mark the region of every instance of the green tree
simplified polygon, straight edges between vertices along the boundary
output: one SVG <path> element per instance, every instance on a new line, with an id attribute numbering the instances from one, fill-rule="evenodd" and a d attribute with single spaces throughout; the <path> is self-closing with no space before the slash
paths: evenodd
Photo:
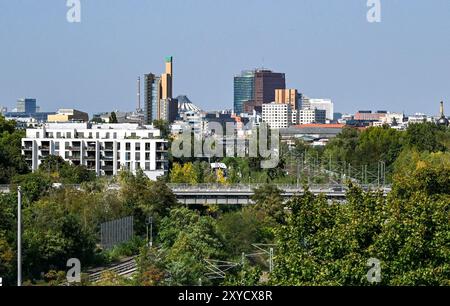
<path id="1" fill-rule="evenodd" d="M 195 178 L 195 182 L 200 184 L 201 183 L 205 183 L 210 180 L 209 179 L 209 178 L 212 174 L 211 168 L 209 163 L 205 162 L 202 162 L 197 160 L 192 164 L 193 166 L 193 170 Z"/>
<path id="2" fill-rule="evenodd" d="M 136 176 L 129 172 L 120 172 L 119 182 L 121 186 L 119 197 L 124 204 L 124 205 L 133 215 L 135 219 L 135 229 L 138 235 L 146 233 L 145 221 L 147 217 L 152 217 L 157 224 L 160 219 L 168 215 L 171 209 L 172 208 L 178 205 L 177 199 L 169 187 L 163 181 L 152 181 L 141 171 L 137 171 Z"/>
<path id="3" fill-rule="evenodd" d="M 164 254 L 159 250 L 155 248 L 150 248 L 146 247 L 141 248 L 139 255 L 137 259 L 137 274 L 135 278 L 135 284 L 139 286 L 155 286 L 164 285 L 167 276 L 164 258 Z"/>
<path id="4" fill-rule="evenodd" d="M 161 131 L 161 138 L 167 139 L 171 133 L 170 124 L 168 121 L 162 119 L 158 119 L 153 121 L 153 126 Z"/>
<path id="5" fill-rule="evenodd" d="M 276 187 L 276 185 L 268 184 L 261 187 L 255 188 L 253 196 L 252 194 L 251 200 L 255 203 L 255 207 L 263 212 L 268 220 L 272 220 L 279 223 L 284 223 L 284 210 L 283 199 L 281 195 L 281 190 Z"/>
<path id="6" fill-rule="evenodd" d="M 337 137 L 333 138 L 326 147 L 324 154 L 327 161 L 330 156 L 336 161 L 341 162 L 354 163 L 357 159 L 354 154 L 356 150 L 358 144 L 359 138 L 360 133 L 358 129 L 351 127 L 344 127 L 341 133 L 337 135 Z"/>
<path id="7" fill-rule="evenodd" d="M 117 116 L 115 112 L 111 112 L 110 115 L 109 119 L 109 123 L 118 123 L 118 121 Z"/>
<path id="8" fill-rule="evenodd" d="M 252 251 L 252 244 L 257 243 L 264 243 L 268 242 L 264 226 L 265 226 L 264 219 L 262 212 L 257 209 L 250 207 L 245 207 L 240 210 L 224 213 L 217 221 L 217 226 L 218 232 L 222 235 L 226 251 L 229 257 L 240 256 L 242 252 L 248 253 Z"/>
<path id="9" fill-rule="evenodd" d="M 105 122 L 102 118 L 98 117 L 95 117 L 91 119 L 91 122 L 93 123 L 102 124 L 100 123 L 105 123 Z"/>
<path id="10" fill-rule="evenodd" d="M 239 271 L 235 274 L 230 274 L 226 275 L 223 285 L 228 286 L 256 286 L 260 284 L 262 273 L 262 269 L 257 266 L 251 266 L 248 264 L 244 264 L 246 265 L 240 267 Z"/>
<path id="11" fill-rule="evenodd" d="M 47 174 L 56 182 L 60 182 L 66 184 L 79 184 L 95 180 L 96 176 L 94 171 L 90 171 L 83 165 L 73 165 L 66 161 L 60 156 L 50 155 L 44 159 L 39 167 L 39 171 L 43 174 Z"/>
<path id="12" fill-rule="evenodd" d="M 406 199 L 413 194 L 420 191 L 428 195 L 441 195 L 450 194 L 450 153 L 446 152 L 438 152 L 434 153 L 420 152 L 416 150 L 404 150 L 395 164 L 395 171 L 392 197 L 396 197 Z"/>
<path id="13" fill-rule="evenodd" d="M 53 269 L 64 270 L 66 265 L 66 261 L 70 258 L 77 258 L 87 266 L 94 261 L 95 247 L 95 234 L 85 230 L 79 217 L 73 214 L 68 214 L 66 210 L 62 208 L 54 207 L 60 204 L 46 201 L 41 201 L 27 211 L 24 216 L 24 232 L 23 236 L 24 250 L 24 274 L 32 279 L 40 277 L 41 272 L 46 272 Z"/>
<path id="14" fill-rule="evenodd" d="M 388 167 L 396 160 L 402 149 L 402 138 L 403 132 L 400 132 L 385 125 L 382 127 L 370 127 L 360 134 L 356 151 L 359 164 L 374 164 L 380 161 L 384 161 Z"/>
<path id="15" fill-rule="evenodd" d="M 42 196 L 46 195 L 52 186 L 52 181 L 48 175 L 43 174 L 39 172 L 33 172 L 35 173 L 24 174 L 26 175 L 15 176 L 12 182 L 13 184 L 12 189 L 17 191 L 16 186 L 21 186 L 23 195 L 24 195 L 24 199 L 31 203 L 38 200 Z"/>
<path id="16" fill-rule="evenodd" d="M 0 114 L 0 184 L 9 184 L 14 176 L 18 174 L 25 174 L 29 172 L 29 170 L 21 151 L 21 140 L 25 135 L 25 130 L 16 130 L 15 126 L 16 122 L 7 120 Z"/>
<path id="17" fill-rule="evenodd" d="M 12 247 L 8 242 L 8 241 L 4 232 L 0 231 L 0 275 L 2 275 L 5 286 L 9 281 L 12 281 L 14 264 L 15 254 Z"/>
<path id="18" fill-rule="evenodd" d="M 276 251 L 274 271 L 270 277 L 271 284 L 280 285 L 369 285 L 366 277 L 368 269 L 366 265 L 368 259 L 375 258 L 381 261 L 382 275 L 381 285 L 449 285 L 450 273 L 448 259 L 450 255 L 448 232 L 450 232 L 449 213 L 449 169 L 448 156 L 444 157 L 446 153 L 423 153 L 419 156 L 417 152 L 403 162 L 408 163 L 416 159 L 404 172 L 395 176 L 393 192 L 385 199 L 381 192 L 364 192 L 359 188 L 350 184 L 346 203 L 342 205 L 335 203 L 330 205 L 324 197 L 317 197 L 308 192 L 288 202 L 289 212 L 286 216 L 286 224 L 277 227 L 275 231 Z"/>
<path id="19" fill-rule="evenodd" d="M 413 124 L 409 125 L 406 131 L 405 138 L 406 145 L 411 148 L 415 148 L 419 151 L 427 151 L 432 152 L 443 151 L 447 150 L 444 144 L 445 137 L 448 139 L 449 134 L 445 132 L 445 127 L 440 127 L 435 124 L 431 122 L 423 122 L 425 123 Z"/>
<path id="20" fill-rule="evenodd" d="M 200 174 L 195 171 L 199 169 L 194 167 L 192 163 L 188 162 L 183 165 L 177 164 L 179 163 L 174 163 L 170 173 L 170 181 L 171 183 L 180 184 L 197 184 L 197 178 Z"/>
<path id="21" fill-rule="evenodd" d="M 169 217 L 164 218 L 161 222 L 159 234 L 159 239 L 162 248 L 166 253 L 166 267 L 170 277 L 170 285 L 197 285 L 199 279 L 203 277 L 207 270 L 204 260 L 208 258 L 215 259 L 220 259 L 223 255 L 221 250 L 222 244 L 216 229 L 215 220 L 208 216 L 202 216 L 198 213 L 183 207 L 172 210 Z"/>

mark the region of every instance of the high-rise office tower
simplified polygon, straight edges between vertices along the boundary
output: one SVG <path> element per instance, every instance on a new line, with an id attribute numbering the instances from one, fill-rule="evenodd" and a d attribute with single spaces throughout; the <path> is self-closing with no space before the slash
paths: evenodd
<path id="1" fill-rule="evenodd" d="M 270 103 L 275 101 L 275 89 L 285 89 L 285 73 L 275 73 L 269 70 L 259 69 L 251 71 L 244 71 L 239 75 L 234 77 L 234 110 L 237 115 L 243 112 L 246 104 L 247 109 L 261 109 L 261 106 L 266 103 Z"/>
<path id="2" fill-rule="evenodd" d="M 285 80 L 285 73 L 275 73 L 269 70 L 256 70 L 255 75 L 254 95 L 255 105 L 261 106 L 262 104 L 274 102 L 275 100 L 275 89 L 286 89 Z"/>
<path id="3" fill-rule="evenodd" d="M 144 116 L 146 124 L 150 124 L 155 120 L 162 119 L 171 122 L 175 119 L 178 111 L 178 104 L 176 100 L 172 98 L 173 86 L 173 59 L 171 56 L 165 58 L 165 65 L 166 71 L 161 76 L 157 76 L 151 73 L 145 75 L 144 84 L 145 89 L 144 102 Z"/>
<path id="4" fill-rule="evenodd" d="M 141 111 L 141 79 L 142 78 L 138 77 L 137 84 L 137 106 L 136 111 L 139 112 Z"/>
<path id="5" fill-rule="evenodd" d="M 255 71 L 243 71 L 241 74 L 234 77 L 234 112 L 237 114 L 241 114 L 244 110 L 244 103 L 254 100 L 254 77 Z"/>
<path id="6" fill-rule="evenodd" d="M 172 97 L 172 92 L 173 72 L 173 59 L 170 55 L 170 57 L 166 57 L 165 62 L 165 66 L 166 70 L 164 74 L 161 75 L 161 99 L 171 99 Z"/>
<path id="7" fill-rule="evenodd" d="M 24 113 L 33 114 L 37 112 L 36 99 L 24 98 L 20 99 L 18 99 L 17 102 L 16 106 L 17 110 L 16 112 L 20 113 Z"/>
<path id="8" fill-rule="evenodd" d="M 299 94 L 298 93 L 297 89 L 276 89 L 275 92 L 275 102 L 279 104 L 288 104 L 290 105 L 292 110 L 297 110 L 301 109 L 301 98 Z"/>
<path id="9" fill-rule="evenodd" d="M 151 124 L 156 118 L 156 112 L 159 99 L 160 95 L 160 78 L 153 74 L 149 73 L 144 76 L 144 119 L 146 124 Z"/>

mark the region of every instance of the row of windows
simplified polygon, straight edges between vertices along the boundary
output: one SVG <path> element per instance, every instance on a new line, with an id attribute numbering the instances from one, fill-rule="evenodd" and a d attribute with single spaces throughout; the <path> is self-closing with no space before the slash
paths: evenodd
<path id="1" fill-rule="evenodd" d="M 141 163 L 139 162 L 135 162 L 135 169 L 137 169 L 141 168 L 143 170 L 147 171 L 151 171 L 150 163 L 149 162 L 145 162 L 143 166 L 145 167 L 141 167 Z M 131 162 L 126 162 L 125 164 L 125 168 L 127 169 L 131 169 Z"/>
<path id="2" fill-rule="evenodd" d="M 93 132 L 86 133 L 82 132 L 64 132 L 66 133 L 60 132 L 49 132 L 45 133 L 45 138 L 58 138 L 56 139 L 64 138 L 68 138 L 68 139 L 72 138 L 72 134 L 75 138 L 87 138 L 92 139 L 94 134 Z M 114 133 L 107 132 L 101 135 L 100 136 L 100 132 L 95 132 L 95 138 L 98 139 L 117 139 L 118 134 L 116 133 L 118 132 L 112 132 Z M 140 135 L 138 137 L 137 133 L 133 132 L 129 135 L 130 138 L 143 137 L 154 138 L 152 137 L 154 137 L 153 133 L 149 133 L 145 136 Z M 40 138 L 40 132 L 36 132 L 36 138 Z"/>
<path id="3" fill-rule="evenodd" d="M 141 156 L 140 152 L 135 152 L 134 160 L 141 160 Z M 131 153 L 129 152 L 125 152 L 125 160 L 127 160 L 127 161 L 131 159 Z M 150 153 L 145 153 L 145 160 L 150 160 Z"/>
<path id="4" fill-rule="evenodd" d="M 79 158 L 82 156 L 79 154 L 74 154 L 73 152 L 71 156 L 67 150 L 64 154 L 64 158 L 67 159 L 71 157 Z M 131 160 L 131 154 L 130 152 L 126 152 L 124 156 L 125 157 L 124 159 L 128 161 Z M 134 160 L 141 160 L 141 155 L 139 152 L 136 152 L 134 158 L 135 156 Z M 151 160 L 150 153 L 145 153 L 145 155 L 142 155 L 147 161 Z M 60 153 L 59 151 L 55 151 L 55 155 L 59 155 Z M 111 158 L 112 158 L 112 156 L 108 156 Z M 88 157 L 83 157 L 86 158 Z M 107 155 L 106 157 L 108 157 Z"/>
<path id="5" fill-rule="evenodd" d="M 145 148 L 145 151 L 150 151 L 151 147 L 151 144 L 146 142 L 143 148 Z M 134 149 L 137 151 L 140 151 L 141 149 L 141 143 L 135 143 Z M 128 143 L 128 141 L 125 145 L 125 150 L 127 151 L 131 151 L 131 143 Z M 60 148 L 60 142 L 55 142 L 55 150 L 59 150 Z M 65 147 L 67 148 L 71 146 L 70 142 L 65 142 Z M 74 143 L 73 146 L 75 147 L 80 146 L 80 143 Z M 117 143 L 117 149 L 120 150 L 120 143 Z M 112 149 L 112 146 L 109 148 Z"/>

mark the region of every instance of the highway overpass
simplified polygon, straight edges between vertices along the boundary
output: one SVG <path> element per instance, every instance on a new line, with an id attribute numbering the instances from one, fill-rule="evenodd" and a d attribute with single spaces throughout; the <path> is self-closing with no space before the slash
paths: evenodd
<path id="1" fill-rule="evenodd" d="M 265 186 L 260 184 L 235 184 L 231 185 L 215 184 L 198 184 L 194 185 L 182 184 L 168 184 L 168 186 L 173 192 L 179 202 L 185 205 L 248 205 L 253 204 L 251 198 L 256 188 Z M 347 188 L 343 185 L 311 185 L 308 190 L 316 195 L 323 194 L 327 199 L 341 201 L 345 200 Z M 281 191 L 281 196 L 287 200 L 294 196 L 303 194 L 304 190 L 301 186 L 293 185 L 276 185 Z M 371 191 L 381 190 L 385 196 L 391 191 L 390 186 L 364 185 L 362 189 Z M 9 185 L 0 185 L 0 192 L 7 193 L 11 191 Z M 108 190 L 120 190 L 120 185 L 109 185 Z M 67 185 L 70 187 L 81 189 L 81 185 Z M 53 187 L 58 188 L 64 187 L 59 184 Z"/>
<path id="2" fill-rule="evenodd" d="M 220 205 L 246 205 L 253 204 L 251 198 L 256 188 L 265 186 L 256 184 L 247 185 L 243 184 L 235 185 L 203 184 L 194 185 L 174 184 L 167 184 L 176 196 L 179 202 L 186 205 L 209 205 L 213 204 Z M 316 195 L 322 194 L 327 198 L 333 200 L 345 200 L 347 188 L 343 185 L 311 185 L 308 190 Z M 287 200 L 292 197 L 297 195 L 301 195 L 305 192 L 303 188 L 296 185 L 276 185 L 281 191 L 281 196 Z M 382 190 L 385 196 L 391 191 L 390 187 L 367 186 L 363 186 L 363 190 Z"/>

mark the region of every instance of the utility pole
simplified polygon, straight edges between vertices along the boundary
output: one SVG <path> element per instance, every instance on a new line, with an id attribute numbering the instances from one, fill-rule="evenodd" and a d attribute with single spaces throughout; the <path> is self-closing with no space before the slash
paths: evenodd
<path id="1" fill-rule="evenodd" d="M 153 234 L 152 236 L 153 228 L 153 217 L 149 216 L 148 216 L 146 220 L 147 238 L 147 245 L 151 248 L 153 244 Z M 150 235 L 149 232 L 149 224 L 150 226 Z"/>
<path id="2" fill-rule="evenodd" d="M 150 222 L 150 249 L 153 245 L 153 219 L 151 216 L 150 220 L 151 224 Z"/>
<path id="3" fill-rule="evenodd" d="M 273 248 L 270 248 L 269 251 L 269 272 L 272 273 L 273 269 Z"/>
<path id="4" fill-rule="evenodd" d="M 17 285 L 20 286 L 22 285 L 22 232 L 22 214 L 21 210 L 22 202 L 22 195 L 21 188 L 19 185 L 18 189 L 18 193 L 17 220 Z"/>

